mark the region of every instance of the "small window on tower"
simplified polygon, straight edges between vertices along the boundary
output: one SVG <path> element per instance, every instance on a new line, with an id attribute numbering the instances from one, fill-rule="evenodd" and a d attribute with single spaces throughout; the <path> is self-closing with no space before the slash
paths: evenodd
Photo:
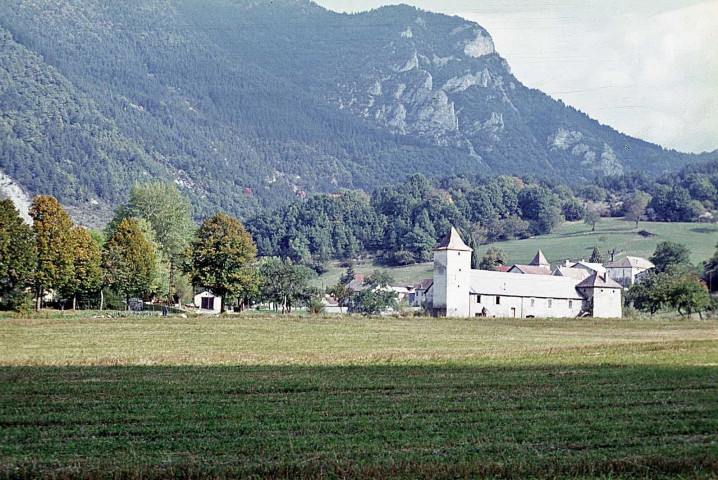
<path id="1" fill-rule="evenodd" d="M 531 307 L 534 307 L 535 303 L 535 299 L 532 298 L 530 303 Z"/>
<path id="2" fill-rule="evenodd" d="M 573 301 L 571 300 L 569 300 L 568 304 L 569 308 L 572 308 L 573 304 Z"/>
<path id="3" fill-rule="evenodd" d="M 500 296 L 496 296 L 496 304 L 499 305 L 500 303 Z"/>
<path id="4" fill-rule="evenodd" d="M 552 306 L 552 299 L 548 299 L 548 308 L 551 308 Z"/>
<path id="5" fill-rule="evenodd" d="M 476 304 L 477 303 L 481 303 L 481 295 L 477 295 L 476 299 L 477 298 Z"/>

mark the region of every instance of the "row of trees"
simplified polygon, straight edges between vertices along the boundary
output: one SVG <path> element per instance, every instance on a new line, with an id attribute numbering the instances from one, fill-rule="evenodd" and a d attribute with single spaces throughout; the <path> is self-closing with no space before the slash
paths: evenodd
<path id="1" fill-rule="evenodd" d="M 19 309 L 28 302 L 30 293 L 34 294 L 36 309 L 41 308 L 44 296 L 51 291 L 61 304 L 70 304 L 74 310 L 80 298 L 87 305 L 104 307 L 105 291 L 121 297 L 129 309 L 130 298 L 165 298 L 173 304 L 190 293 L 189 285 L 209 289 L 222 298 L 221 310 L 225 311 L 228 300 L 242 306 L 259 301 L 272 302 L 285 312 L 297 305 L 319 300 L 320 291 L 309 284 L 316 274 L 312 269 L 283 258 L 269 257 L 257 262 L 257 248 L 251 236 L 236 218 L 221 214 L 206 219 L 197 230 L 193 224 L 189 204 L 171 184 L 151 183 L 132 186 L 128 203 L 120 206 L 103 234 L 74 225 L 70 217 L 54 197 L 41 195 L 35 198 L 30 210 L 33 226 L 25 225 L 10 199 L 0 200 L 0 297 L 8 307 Z"/>
<path id="2" fill-rule="evenodd" d="M 71 301 L 72 309 L 76 308 L 78 298 L 100 294 L 100 309 L 104 288 L 111 287 L 128 298 L 151 290 L 156 274 L 156 259 L 154 247 L 147 239 L 136 222 L 131 219 L 123 219 L 114 229 L 106 243 L 100 234 L 74 225 L 71 219 L 53 196 L 37 196 L 29 210 L 33 221 L 32 228 L 23 222 L 11 201 L 7 199 L 0 201 L 0 216 L 3 220 L 0 229 L 0 295 L 8 306 L 18 309 L 27 303 L 30 291 L 34 294 L 36 308 L 40 309 L 46 293 L 55 292 L 62 299 Z"/>

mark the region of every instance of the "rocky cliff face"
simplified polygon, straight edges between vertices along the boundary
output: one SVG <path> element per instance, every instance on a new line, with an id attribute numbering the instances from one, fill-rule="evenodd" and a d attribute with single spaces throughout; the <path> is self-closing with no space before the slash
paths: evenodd
<path id="1" fill-rule="evenodd" d="M 626 144 L 619 151 L 613 146 L 634 141 L 594 122 L 580 112 L 572 111 L 537 91 L 528 90 L 512 75 L 509 65 L 496 51 L 490 34 L 479 25 L 461 19 L 441 16 L 404 7 L 390 7 L 364 15 L 394 19 L 393 31 L 383 31 L 381 48 L 357 62 L 364 67 L 363 71 L 348 70 L 350 74 L 336 79 L 331 85 L 333 92 L 327 95 L 328 100 L 360 117 L 376 123 L 398 134 L 425 138 L 439 145 L 450 145 L 461 148 L 495 168 L 512 162 L 511 156 L 519 156 L 511 150 L 529 148 L 539 163 L 557 164 L 580 170 L 584 176 L 616 174 L 632 168 L 630 155 L 622 155 L 621 150 L 630 150 Z M 528 95 L 541 106 L 552 106 L 546 112 L 523 101 Z M 564 110 L 557 119 L 553 114 L 555 109 Z M 533 129 L 536 123 L 545 124 Z"/>

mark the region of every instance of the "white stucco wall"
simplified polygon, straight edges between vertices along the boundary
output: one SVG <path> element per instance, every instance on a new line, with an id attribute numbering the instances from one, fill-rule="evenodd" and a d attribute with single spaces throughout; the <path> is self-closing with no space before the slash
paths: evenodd
<path id="1" fill-rule="evenodd" d="M 470 316 L 469 299 L 471 252 L 448 250 L 442 250 L 434 252 L 434 275 L 433 296 L 433 311 L 434 315 L 465 318 Z"/>
<path id="2" fill-rule="evenodd" d="M 470 294 L 470 316 L 475 317 L 480 314 L 485 306 L 489 317 L 516 318 L 525 318 L 529 317 L 542 318 L 573 318 L 578 316 L 584 308 L 585 301 L 578 299 L 555 299 L 522 297 L 500 296 L 499 304 L 496 304 L 497 295 L 482 295 Z"/>
<path id="3" fill-rule="evenodd" d="M 593 318 L 622 318 L 622 297 L 620 289 L 600 288 L 595 288 L 593 294 Z"/>
<path id="4" fill-rule="evenodd" d="M 214 298 L 214 302 L 213 309 L 209 310 L 210 309 L 202 309 L 203 311 L 210 312 L 220 312 L 221 308 L 221 297 L 216 296 L 207 291 L 204 291 L 199 294 L 195 295 L 193 303 L 196 307 L 201 308 L 202 302 L 202 298 Z"/>

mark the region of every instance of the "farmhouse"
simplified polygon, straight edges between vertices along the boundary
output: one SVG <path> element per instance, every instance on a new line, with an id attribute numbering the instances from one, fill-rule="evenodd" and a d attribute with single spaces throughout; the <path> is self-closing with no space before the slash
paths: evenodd
<path id="1" fill-rule="evenodd" d="M 541 274 L 525 273 L 519 275 L 471 269 L 471 254 L 473 250 L 465 244 L 454 227 L 434 250 L 434 273 L 433 284 L 427 292 L 427 308 L 434 316 L 465 317 L 481 316 L 523 318 L 573 317 L 591 315 L 595 317 L 621 317 L 622 300 L 621 295 L 622 287 L 604 274 L 577 267 L 590 275 L 581 274 L 577 276 L 553 275 L 544 256 L 540 251 L 530 266 L 541 268 Z"/>
<path id="2" fill-rule="evenodd" d="M 607 270 L 608 276 L 616 282 L 625 287 L 635 283 L 638 275 L 650 269 L 654 268 L 654 266 L 649 260 L 639 257 L 627 256 L 620 260 L 607 264 Z"/>

